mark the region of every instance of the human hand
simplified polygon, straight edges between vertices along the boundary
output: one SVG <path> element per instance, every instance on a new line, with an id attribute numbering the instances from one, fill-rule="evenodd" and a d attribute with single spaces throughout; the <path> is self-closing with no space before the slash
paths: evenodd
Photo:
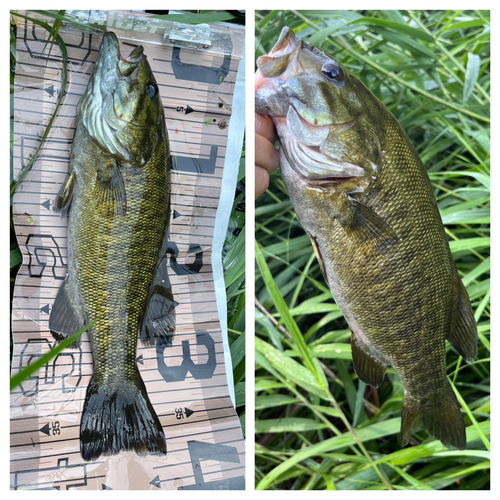
<path id="1" fill-rule="evenodd" d="M 279 155 L 274 145 L 276 141 L 276 134 L 273 123 L 269 117 L 260 115 L 256 113 L 255 116 L 255 198 L 257 198 L 265 192 L 269 186 L 270 179 L 270 175 L 279 165 Z"/>

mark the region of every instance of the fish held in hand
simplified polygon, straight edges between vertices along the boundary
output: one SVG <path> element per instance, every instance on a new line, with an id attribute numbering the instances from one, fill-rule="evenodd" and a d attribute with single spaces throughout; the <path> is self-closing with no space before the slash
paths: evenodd
<path id="1" fill-rule="evenodd" d="M 257 113 L 269 115 L 273 119 L 280 142 L 280 161 L 282 177 L 299 220 L 310 238 L 324 277 L 352 332 L 351 344 L 354 369 L 361 380 L 375 387 L 382 385 L 387 365 L 392 366 L 400 378 L 404 389 L 401 430 L 401 445 L 406 445 L 411 434 L 423 428 L 447 446 L 464 449 L 466 444 L 465 426 L 457 399 L 447 378 L 445 348 L 446 339 L 469 364 L 477 356 L 477 329 L 469 298 L 456 269 L 427 172 L 410 140 L 393 115 L 362 83 L 341 65 L 316 48 L 297 38 L 290 29 L 284 28 L 278 41 L 269 54 L 258 59 L 258 70 L 255 77 Z"/>
<path id="2" fill-rule="evenodd" d="M 93 321 L 88 331 L 93 357 L 93 374 L 88 387 L 81 420 L 80 435 L 81 453 L 84 460 L 95 460 L 102 455 L 114 455 L 124 449 L 140 454 L 166 454 L 166 442 L 162 427 L 148 396 L 136 363 L 137 337 L 146 345 L 155 345 L 159 339 L 170 340 L 175 331 L 174 301 L 166 272 L 166 249 L 170 210 L 170 175 L 171 163 L 163 106 L 156 81 L 141 46 L 136 47 L 127 58 L 120 57 L 119 42 L 114 33 L 108 31 L 103 38 L 97 60 L 86 91 L 78 106 L 78 118 L 68 175 L 57 197 L 56 207 L 68 212 L 68 273 L 58 293 L 50 315 L 49 328 L 56 339 L 62 340 Z"/>

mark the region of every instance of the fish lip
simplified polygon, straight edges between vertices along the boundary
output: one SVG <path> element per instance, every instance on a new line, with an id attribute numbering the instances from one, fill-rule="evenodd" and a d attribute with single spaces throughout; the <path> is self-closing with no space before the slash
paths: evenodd
<path id="1" fill-rule="evenodd" d="M 298 50 L 304 42 L 296 37 L 295 33 L 289 27 L 285 26 L 282 30 L 279 38 L 269 53 L 274 55 L 278 54 L 279 55 L 289 54 Z"/>
<path id="2" fill-rule="evenodd" d="M 137 45 L 127 57 L 121 59 L 127 62 L 133 63 L 137 62 L 137 63 L 141 62 L 144 57 L 145 57 L 144 52 L 144 47 L 141 45 Z"/>

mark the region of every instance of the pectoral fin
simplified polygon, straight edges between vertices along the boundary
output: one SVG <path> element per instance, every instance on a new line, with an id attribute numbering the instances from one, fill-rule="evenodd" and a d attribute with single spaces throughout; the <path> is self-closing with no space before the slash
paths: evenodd
<path id="1" fill-rule="evenodd" d="M 311 242 L 321 270 L 324 279 L 328 287 L 330 287 L 323 259 L 317 242 L 315 237 L 309 234 L 308 234 L 310 238 Z"/>
<path id="2" fill-rule="evenodd" d="M 467 292 L 460 278 L 459 279 L 458 305 L 454 313 L 455 317 L 452 324 L 452 328 L 447 339 L 465 360 L 468 363 L 473 362 L 477 355 L 477 348 L 478 338 L 477 327 L 473 312 Z"/>
<path id="3" fill-rule="evenodd" d="M 98 205 L 103 208 L 105 213 L 111 215 L 117 215 L 121 216 L 125 214 L 127 205 L 126 194 L 123 178 L 117 163 L 115 166 L 101 170 L 98 173 L 95 187 Z"/>
<path id="4" fill-rule="evenodd" d="M 399 241 L 399 237 L 388 223 L 380 216 L 369 207 L 360 202 L 350 195 L 346 193 L 340 214 L 336 218 L 351 239 L 353 239 L 360 250 L 369 253 L 374 251 L 379 254 L 384 254 L 395 248 Z"/>
<path id="5" fill-rule="evenodd" d="M 53 306 L 51 312 L 49 320 L 49 328 L 53 336 L 57 341 L 61 341 L 72 335 L 85 326 L 83 319 L 75 308 L 69 292 L 68 278 L 66 278 L 63 283 L 57 295 Z M 78 346 L 80 338 L 73 344 L 69 346 L 73 348 Z"/>
<path id="6" fill-rule="evenodd" d="M 357 341 L 355 334 L 351 335 L 351 346 L 354 369 L 360 380 L 376 388 L 382 384 L 387 366 L 372 355 L 365 349 L 361 343 Z"/>
<path id="7" fill-rule="evenodd" d="M 74 171 L 70 171 L 67 176 L 59 191 L 55 201 L 55 207 L 63 212 L 63 214 L 67 213 L 70 207 L 73 193 L 74 186 L 76 181 L 76 175 Z"/>

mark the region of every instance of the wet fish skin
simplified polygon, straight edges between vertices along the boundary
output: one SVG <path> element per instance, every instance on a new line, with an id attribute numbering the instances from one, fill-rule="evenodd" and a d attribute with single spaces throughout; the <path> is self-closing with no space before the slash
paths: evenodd
<path id="1" fill-rule="evenodd" d="M 321 51 L 296 38 L 291 30 L 285 28 L 271 53 L 259 59 L 256 77 L 256 112 L 272 116 L 280 141 L 280 162 L 282 176 L 298 218 L 311 240 L 324 277 L 352 332 L 351 343 L 354 369 L 361 380 L 375 387 L 381 386 L 387 366 L 392 365 L 404 387 L 401 433 L 402 446 L 406 445 L 412 433 L 425 428 L 445 445 L 464 450 L 466 444 L 465 427 L 458 402 L 446 374 L 445 341 L 449 341 L 468 363 L 477 356 L 477 329 L 469 298 L 455 267 L 428 175 L 412 143 L 393 115 L 357 78 Z"/>
<path id="2" fill-rule="evenodd" d="M 88 330 L 93 356 L 93 375 L 88 387 L 82 415 L 80 433 L 81 453 L 84 460 L 95 460 L 102 455 L 113 455 L 122 450 L 133 450 L 139 454 L 167 454 L 163 429 L 149 399 L 136 362 L 138 334 L 145 345 L 153 345 L 161 338 L 170 339 L 175 329 L 174 311 L 175 303 L 164 271 L 167 234 L 170 215 L 170 176 L 171 162 L 163 108 L 156 81 L 140 45 L 125 59 L 121 59 L 118 38 L 110 31 L 103 37 L 97 61 L 86 91 L 79 104 L 77 128 L 74 139 L 69 173 L 56 201 L 57 208 L 68 210 L 68 274 L 56 298 L 48 324 L 56 340 L 67 337 L 91 321 L 96 323 Z"/>

